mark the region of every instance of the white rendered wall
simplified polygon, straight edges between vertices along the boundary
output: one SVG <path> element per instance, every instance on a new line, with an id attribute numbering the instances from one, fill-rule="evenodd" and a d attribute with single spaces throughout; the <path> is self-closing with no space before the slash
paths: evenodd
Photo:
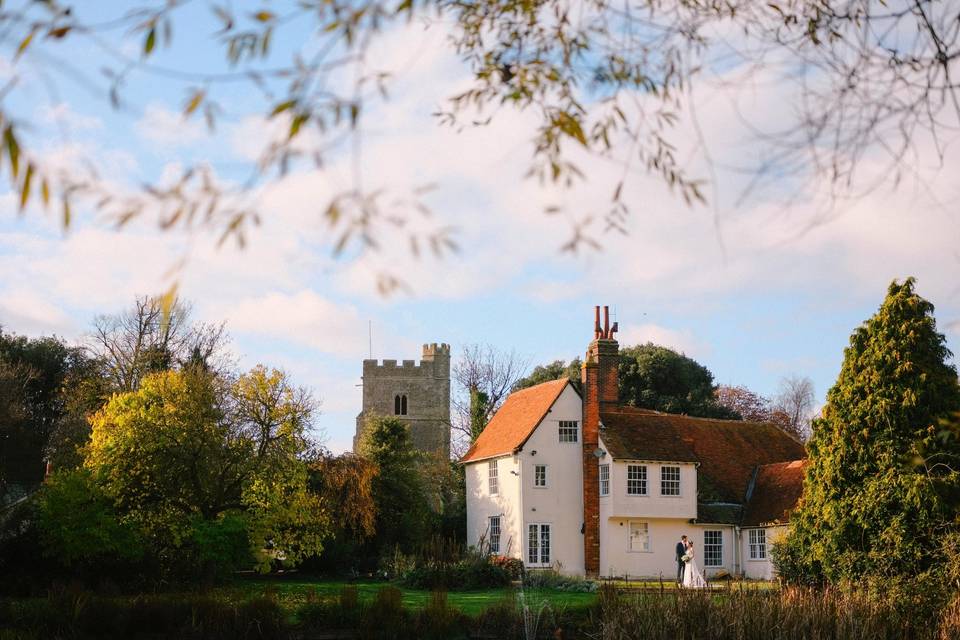
<path id="1" fill-rule="evenodd" d="M 585 571 L 582 526 L 583 522 L 582 445 L 582 400 L 569 384 L 561 394 L 518 454 L 520 462 L 520 482 L 522 486 L 523 532 L 527 531 L 527 525 L 533 523 L 549 524 L 551 533 L 551 564 L 565 573 L 583 575 Z M 559 442 L 559 424 L 560 420 L 578 422 L 578 442 Z M 534 485 L 536 465 L 547 465 L 547 486 L 541 488 Z M 527 538 L 525 533 L 522 537 L 523 559 L 527 563 Z"/>
<path id="2" fill-rule="evenodd" d="M 692 525 L 688 519 L 644 518 L 604 518 L 601 506 L 601 575 L 611 577 L 649 578 L 656 579 L 662 576 L 667 582 L 676 580 L 677 566 L 674 547 L 682 535 L 687 535 L 693 542 L 698 564 L 708 577 L 722 570 L 733 574 L 734 552 L 734 540 L 733 527 Z M 718 567 L 704 567 L 703 530 L 721 530 L 723 540 L 723 565 Z M 629 526 L 630 521 L 647 523 L 650 537 L 650 551 L 630 551 Z"/>
<path id="3" fill-rule="evenodd" d="M 498 493 L 491 496 L 488 486 L 489 459 L 465 464 L 465 471 L 467 507 L 467 543 L 476 546 L 482 538 L 489 541 L 489 516 L 501 515 L 501 529 L 500 554 L 519 558 L 523 549 L 521 533 L 521 496 L 518 459 L 512 455 L 507 455 L 495 459 L 498 467 Z"/>
<path id="4" fill-rule="evenodd" d="M 745 528 L 741 531 L 741 558 L 742 572 L 747 579 L 772 580 L 776 575 L 772 560 L 773 543 L 787 533 L 789 526 L 782 526 L 766 527 L 766 560 L 751 560 L 749 554 L 749 529 Z"/>
<path id="5" fill-rule="evenodd" d="M 601 500 L 606 502 L 610 517 L 650 517 L 694 519 L 697 515 L 697 475 L 696 466 L 691 463 L 668 463 L 612 460 L 609 453 L 597 462 L 610 465 L 610 496 Z M 645 466 L 647 475 L 647 495 L 631 495 L 627 493 L 628 464 L 635 464 Z M 680 496 L 661 496 L 661 466 L 680 467 Z M 600 448 L 606 451 L 601 435 Z"/>

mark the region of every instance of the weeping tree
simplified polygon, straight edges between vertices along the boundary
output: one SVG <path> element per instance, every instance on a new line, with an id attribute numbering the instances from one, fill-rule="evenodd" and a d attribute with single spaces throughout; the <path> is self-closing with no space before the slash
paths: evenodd
<path id="1" fill-rule="evenodd" d="M 941 160 L 960 117 L 960 33 L 956 3 L 915 0 L 640 1 L 564 0 L 462 2 L 455 0 L 277 0 L 239 4 L 212 0 L 110 3 L 52 0 L 4 4 L 0 17 L 0 46 L 10 65 L 0 115 L 4 170 L 0 180 L 18 195 L 21 208 L 33 203 L 55 211 L 69 227 L 78 209 L 91 207 L 119 226 L 150 219 L 161 230 L 209 230 L 217 243 L 243 240 L 262 215 L 255 195 L 292 171 L 309 172 L 322 180 L 347 148 L 360 167 L 365 127 L 382 119 L 395 78 L 383 65 L 393 56 L 374 50 L 405 22 L 417 20 L 448 35 L 449 55 L 466 63 L 467 81 L 439 107 L 439 122 L 457 127 L 484 126 L 515 111 L 527 115 L 531 178 L 566 189 L 596 178 L 583 168 L 584 153 L 616 160 L 625 167 L 600 212 L 572 211 L 568 249 L 598 245 L 596 233 L 625 230 L 631 204 L 622 187 L 636 167 L 658 177 L 688 204 L 705 200 L 717 178 L 688 158 L 692 156 L 715 166 L 701 134 L 688 155 L 683 136 L 700 132 L 693 99 L 695 88 L 722 89 L 779 83 L 789 104 L 765 130 L 754 129 L 759 147 L 748 191 L 759 182 L 783 186 L 786 176 L 799 197 L 819 192 L 833 200 L 889 184 L 932 160 Z M 75 160 L 58 163 L 44 152 L 43 106 L 58 114 L 78 90 L 100 99 L 93 111 L 128 112 L 139 97 L 129 87 L 148 87 L 146 102 L 180 97 L 184 119 L 202 119 L 214 135 L 224 123 L 255 116 L 266 137 L 239 175 L 221 175 L 211 158 L 186 153 L 141 184 L 118 185 L 103 158 L 79 149 Z M 445 256 L 458 245 L 447 221 L 422 223 L 422 185 L 388 187 L 358 170 L 343 188 L 324 195 L 316 208 L 334 254 L 352 255 L 392 243 Z M 401 284 L 399 274 L 384 272 L 378 282 L 384 290 Z M 201 54 L 212 42 L 213 56 Z"/>
<path id="2" fill-rule="evenodd" d="M 960 392 L 956 368 L 946 362 L 952 356 L 936 326 L 932 304 L 915 293 L 913 278 L 892 282 L 880 310 L 852 333 L 837 383 L 830 389 L 822 417 L 814 420 L 808 448 L 809 462 L 802 499 L 793 519 L 793 530 L 775 553 L 781 575 L 789 579 L 832 582 L 874 576 L 888 579 L 907 576 L 941 578 L 950 555 L 944 547 L 956 532 L 960 503 L 960 441 L 957 437 L 955 415 L 960 409 Z"/>

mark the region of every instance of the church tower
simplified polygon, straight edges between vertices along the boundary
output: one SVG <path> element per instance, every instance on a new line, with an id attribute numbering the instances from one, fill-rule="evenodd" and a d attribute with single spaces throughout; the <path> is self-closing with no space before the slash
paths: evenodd
<path id="1" fill-rule="evenodd" d="M 449 458 L 450 444 L 450 348 L 448 344 L 423 344 L 421 361 L 403 360 L 399 366 L 396 360 L 379 361 L 368 359 L 363 360 L 363 397 L 362 410 L 356 420 L 356 430 L 353 445 L 356 452 L 367 417 L 373 415 L 399 417 L 409 424 L 414 446 L 419 450 L 430 453 L 439 453 L 445 459 Z"/>

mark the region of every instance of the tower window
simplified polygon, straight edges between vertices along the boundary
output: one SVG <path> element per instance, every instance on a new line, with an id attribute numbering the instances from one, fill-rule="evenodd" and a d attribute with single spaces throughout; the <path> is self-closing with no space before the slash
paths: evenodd
<path id="1" fill-rule="evenodd" d="M 395 415 L 407 415 L 408 412 L 407 397 L 405 394 L 399 394 L 395 396 L 394 403 L 394 409 Z"/>

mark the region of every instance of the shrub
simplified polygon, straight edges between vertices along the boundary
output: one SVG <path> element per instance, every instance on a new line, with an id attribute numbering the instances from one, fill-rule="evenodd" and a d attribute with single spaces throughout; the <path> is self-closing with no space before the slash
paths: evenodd
<path id="1" fill-rule="evenodd" d="M 358 629 L 362 615 L 362 611 L 358 597 L 358 591 L 355 586 L 345 585 L 337 598 L 318 602 L 316 601 L 310 602 L 299 609 L 296 615 L 301 627 L 308 629 Z"/>
<path id="2" fill-rule="evenodd" d="M 518 612 L 516 603 L 512 593 L 511 595 L 483 610 L 476 619 L 475 628 L 480 637 L 513 638 L 520 636 L 523 627 L 522 620 Z"/>
<path id="3" fill-rule="evenodd" d="M 524 585 L 531 588 L 548 588 L 562 591 L 590 593 L 598 591 L 598 582 L 581 577 L 563 574 L 553 569 L 526 571 L 524 579 Z"/>
<path id="4" fill-rule="evenodd" d="M 428 639 L 443 640 L 468 637 L 469 633 L 470 620 L 459 611 L 448 606 L 447 593 L 443 591 L 434 591 L 427 606 L 422 609 L 417 616 L 416 629 L 416 637 Z"/>
<path id="5" fill-rule="evenodd" d="M 511 580 L 510 574 L 503 568 L 481 558 L 464 559 L 452 565 L 420 566 L 409 572 L 403 581 L 405 585 L 414 588 L 423 589 L 474 590 L 507 586 Z"/>
<path id="6" fill-rule="evenodd" d="M 520 558 L 498 555 L 492 555 L 490 558 L 490 563 L 504 569 L 508 574 L 512 580 L 522 580 L 526 569 L 523 562 Z"/>
<path id="7" fill-rule="evenodd" d="M 418 563 L 416 556 L 403 553 L 399 547 L 394 547 L 392 552 L 382 557 L 378 565 L 380 578 L 391 580 L 404 580 L 416 569 L 424 563 Z"/>
<path id="8" fill-rule="evenodd" d="M 400 638 L 409 633 L 409 616 L 402 603 L 402 592 L 394 586 L 386 586 L 379 589 L 374 600 L 364 613 L 362 617 L 359 632 L 361 638 L 374 640 Z"/>

